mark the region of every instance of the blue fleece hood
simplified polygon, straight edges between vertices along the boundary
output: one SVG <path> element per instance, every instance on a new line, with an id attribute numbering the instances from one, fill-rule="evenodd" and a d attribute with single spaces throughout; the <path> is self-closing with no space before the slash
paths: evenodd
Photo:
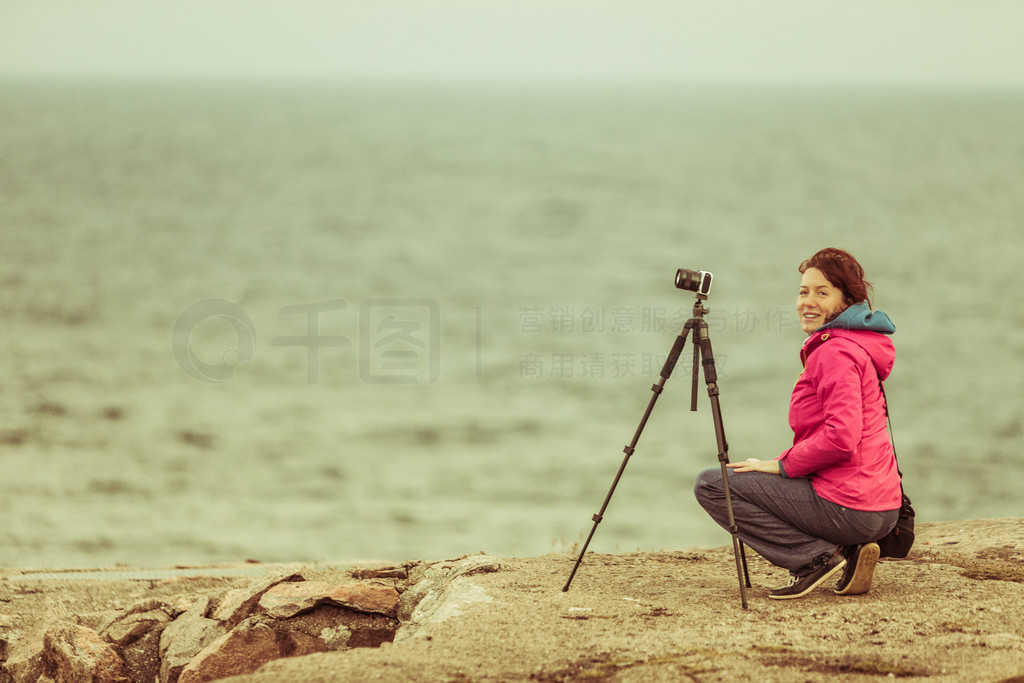
<path id="1" fill-rule="evenodd" d="M 866 301 L 849 306 L 836 319 L 823 325 L 815 330 L 815 332 L 828 329 L 841 329 L 870 331 L 890 335 L 895 332 L 895 325 L 883 311 L 872 311 Z"/>

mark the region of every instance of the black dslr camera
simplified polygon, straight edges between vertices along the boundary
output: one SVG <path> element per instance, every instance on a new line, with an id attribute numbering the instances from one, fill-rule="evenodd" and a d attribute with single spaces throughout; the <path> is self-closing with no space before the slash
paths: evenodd
<path id="1" fill-rule="evenodd" d="M 712 273 L 705 271 L 697 271 L 681 268 L 677 270 L 675 278 L 675 286 L 680 289 L 696 292 L 700 296 L 708 297 L 711 288 L 713 277 Z"/>

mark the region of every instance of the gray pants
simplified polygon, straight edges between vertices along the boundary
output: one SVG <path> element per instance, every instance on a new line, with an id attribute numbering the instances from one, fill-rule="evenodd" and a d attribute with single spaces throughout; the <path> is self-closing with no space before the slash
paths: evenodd
<path id="1" fill-rule="evenodd" d="M 897 522 L 898 510 L 880 512 L 852 510 L 818 497 L 808 478 L 789 479 L 779 475 L 759 472 L 729 472 L 728 476 L 738 537 L 747 545 L 771 563 L 789 570 L 796 575 L 806 574 L 811 564 L 822 557 L 830 555 L 841 546 L 850 546 L 874 541 L 884 536 Z M 720 467 L 705 470 L 699 474 L 694 490 L 697 500 L 717 523 L 728 530 L 728 517 L 721 471 Z"/>

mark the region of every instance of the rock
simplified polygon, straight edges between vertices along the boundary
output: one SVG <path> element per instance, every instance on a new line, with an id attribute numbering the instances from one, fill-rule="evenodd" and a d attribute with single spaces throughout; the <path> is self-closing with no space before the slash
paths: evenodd
<path id="1" fill-rule="evenodd" d="M 123 614 L 102 630 L 100 635 L 110 642 L 121 647 L 127 646 L 155 629 L 160 631 L 172 621 L 172 615 L 162 609 L 158 609 L 148 612 Z"/>
<path id="2" fill-rule="evenodd" d="M 268 662 L 285 657 L 300 656 L 328 650 L 320 639 L 297 632 L 290 632 L 278 630 L 258 617 L 253 617 L 243 621 L 229 632 L 206 647 L 182 670 L 178 683 L 201 683 L 231 676 L 251 674 Z"/>
<path id="3" fill-rule="evenodd" d="M 433 564 L 427 568 L 420 580 L 402 594 L 397 615 L 403 623 L 396 635 L 395 643 L 416 636 L 426 624 L 445 620 L 460 613 L 462 609 L 472 604 L 490 601 L 490 597 L 478 585 L 460 580 L 474 574 L 499 571 L 501 567 L 499 560 L 486 555 L 475 555 Z"/>
<path id="4" fill-rule="evenodd" d="M 259 600 L 259 607 L 269 616 L 279 619 L 287 619 L 324 603 L 339 605 L 361 612 L 395 617 L 399 603 L 399 594 L 395 588 L 374 582 L 363 582 L 343 584 L 335 584 L 317 581 L 279 583 L 266 591 Z"/>
<path id="5" fill-rule="evenodd" d="M 128 676 L 134 681 L 140 681 L 153 682 L 159 679 L 161 667 L 161 661 L 159 653 L 159 646 L 163 628 L 154 628 L 120 650 L 121 656 L 124 662 Z"/>
<path id="6" fill-rule="evenodd" d="M 219 621 L 206 617 L 213 602 L 213 596 L 208 595 L 197 600 L 189 610 L 179 616 L 164 628 L 159 640 L 159 651 L 160 666 L 159 679 L 160 683 L 176 683 L 182 671 L 195 656 L 199 652 L 212 642 L 226 633 L 227 629 Z"/>
<path id="7" fill-rule="evenodd" d="M 281 582 L 303 580 L 300 569 L 275 572 L 243 588 L 231 590 L 226 593 L 210 616 L 217 621 L 225 622 L 230 628 L 239 623 L 253 612 L 264 592 Z"/>
<path id="8" fill-rule="evenodd" d="M 327 651 L 338 651 L 348 649 L 354 631 L 345 623 L 345 616 L 351 617 L 352 613 L 337 607 L 324 605 L 286 621 L 278 622 L 278 627 L 295 632 L 299 632 L 318 639 L 322 641 Z M 394 627 L 391 631 L 393 637 Z"/>
<path id="9" fill-rule="evenodd" d="M 376 614 L 369 614 L 358 612 L 331 604 L 321 604 L 313 609 L 286 620 L 275 621 L 279 627 L 304 633 L 323 640 L 328 650 L 338 650 L 350 648 L 372 648 L 393 640 L 400 623 L 397 619 Z"/>
<path id="10" fill-rule="evenodd" d="M 96 631 L 76 624 L 64 623 L 51 628 L 44 636 L 43 664 L 46 676 L 62 683 L 90 683 L 94 681 L 102 681 L 106 683 L 130 683 L 131 679 L 128 675 L 124 662 L 110 644 L 104 641 Z"/>
<path id="11" fill-rule="evenodd" d="M 35 682 L 40 680 L 44 673 L 43 653 L 40 651 L 25 653 L 20 656 L 15 655 L 6 660 L 0 668 L 0 682 L 13 681 L 18 683 L 23 682 Z M 9 677 L 4 679 L 5 674 Z"/>
<path id="12" fill-rule="evenodd" d="M 347 648 L 352 636 L 352 630 L 342 624 L 338 624 L 326 627 L 320 630 L 317 636 L 324 644 L 328 651 L 334 651 L 343 650 Z"/>
<path id="13" fill-rule="evenodd" d="M 163 631 L 181 611 L 182 604 L 173 604 L 157 600 L 150 599 L 134 605 L 113 620 L 100 631 L 102 637 L 115 645 L 125 663 L 127 672 L 133 681 L 156 681 L 160 672 L 160 657 L 159 646 Z"/>
<path id="14" fill-rule="evenodd" d="M 390 565 L 388 566 L 353 570 L 352 574 L 354 578 L 361 579 L 382 579 L 387 578 L 407 580 L 410 565 L 404 565 L 400 566 Z"/>

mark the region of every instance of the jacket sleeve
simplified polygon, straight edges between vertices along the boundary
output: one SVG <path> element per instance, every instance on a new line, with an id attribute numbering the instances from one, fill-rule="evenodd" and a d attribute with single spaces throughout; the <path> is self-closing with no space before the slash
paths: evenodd
<path id="1" fill-rule="evenodd" d="M 810 357 L 805 371 L 813 383 L 820 408 L 820 424 L 779 458 L 786 476 L 791 478 L 808 476 L 823 468 L 846 464 L 852 460 L 862 439 L 863 425 L 862 374 L 868 359 L 859 357 L 864 351 L 841 340 L 835 340 L 818 348 Z"/>

